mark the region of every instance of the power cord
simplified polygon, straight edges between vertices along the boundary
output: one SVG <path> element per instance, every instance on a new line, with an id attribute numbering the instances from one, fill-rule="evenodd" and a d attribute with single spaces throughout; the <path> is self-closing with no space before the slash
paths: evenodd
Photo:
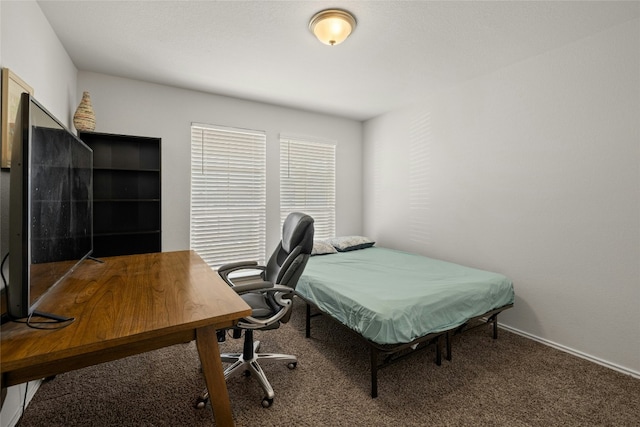
<path id="1" fill-rule="evenodd" d="M 20 417 L 20 421 L 24 415 L 26 408 L 28 389 L 29 382 L 26 382 L 25 385 L 25 390 L 23 400 L 22 409 Z"/>
<path id="2" fill-rule="evenodd" d="M 5 256 L 3 258 L 1 263 L 0 264 L 0 275 L 2 279 L 3 282 L 6 299 L 5 300 L 8 305 L 9 295 L 9 290 L 8 286 L 7 281 L 4 275 L 4 266 L 6 261 L 9 256 L 9 252 L 7 252 Z M 3 324 L 10 320 L 10 318 L 8 312 L 8 308 L 6 313 L 2 313 L 1 322 L 1 324 Z"/>
<path id="3" fill-rule="evenodd" d="M 29 328 L 47 330 L 55 330 L 64 328 L 73 322 L 76 318 L 69 318 L 57 316 L 53 316 L 53 318 L 49 315 L 33 310 L 31 310 L 26 320 L 12 317 L 7 311 L 5 319 L 13 322 L 26 324 Z M 11 253 L 8 252 L 3 258 L 0 264 L 0 274 L 5 288 L 7 303 L 9 300 L 9 294 L 10 290 L 6 279 L 4 275 L 4 269 L 5 263 Z M 44 321 L 37 321 L 33 320 L 34 315 L 36 317 L 48 317 L 52 320 Z M 2 322 L 5 322 L 4 313 Z"/>
<path id="4" fill-rule="evenodd" d="M 28 327 L 36 329 L 60 329 L 65 327 L 75 320 L 74 318 L 58 319 L 53 319 L 53 321 L 32 321 L 33 315 L 38 316 L 38 312 L 32 310 L 26 320 L 14 318 L 7 313 L 2 313 L 2 324 L 6 321 L 11 321 L 17 323 L 25 323 Z M 4 274 L 5 263 L 9 256 L 9 251 L 3 258 L 0 264 L 0 276 L 4 285 L 7 301 L 9 300 L 9 293 L 10 291 L 7 280 Z M 25 382 L 25 387 L 20 418 L 22 418 L 26 410 L 29 385 L 29 382 Z M 43 327 L 42 324 L 55 325 L 55 327 Z"/>
<path id="5" fill-rule="evenodd" d="M 7 302 L 9 298 L 9 289 L 7 281 L 4 275 L 4 269 L 5 263 L 9 256 L 9 252 L 3 257 L 3 258 L 0 264 L 0 275 L 2 279 L 6 296 Z M 28 381 L 25 384 L 25 390 L 23 398 L 21 413 L 20 418 L 22 418 L 25 412 L 26 408 L 26 404 L 28 392 Z M 5 313 L 3 313 L 2 323 L 5 323 L 5 319 L 8 320 L 12 320 L 7 312 L 5 318 Z"/>

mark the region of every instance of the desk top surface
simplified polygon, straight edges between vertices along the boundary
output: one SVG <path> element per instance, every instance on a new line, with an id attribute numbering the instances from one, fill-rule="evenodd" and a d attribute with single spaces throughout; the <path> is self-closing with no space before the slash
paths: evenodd
<path id="1" fill-rule="evenodd" d="M 232 326 L 237 319 L 250 315 L 251 309 L 193 250 L 103 258 L 104 264 L 87 259 L 44 297 L 37 306 L 37 310 L 75 318 L 71 324 L 61 329 L 53 330 L 32 329 L 21 323 L 2 324 L 0 356 L 2 372 L 70 356 L 114 349 L 137 341 L 159 339 L 167 335 L 212 325 L 221 328 Z"/>

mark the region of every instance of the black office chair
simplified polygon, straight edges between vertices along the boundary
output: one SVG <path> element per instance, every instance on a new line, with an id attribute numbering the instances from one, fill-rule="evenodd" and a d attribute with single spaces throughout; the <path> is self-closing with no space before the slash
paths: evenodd
<path id="1" fill-rule="evenodd" d="M 266 394 L 262 402 L 263 407 L 271 407 L 274 397 L 274 391 L 258 362 L 268 360 L 276 360 L 286 362 L 291 370 L 297 366 L 297 359 L 294 355 L 258 353 L 260 342 L 253 339 L 253 329 L 275 329 L 289 320 L 291 313 L 292 301 L 297 283 L 309 258 L 313 246 L 314 220 L 306 214 L 295 212 L 288 215 L 283 225 L 282 240 L 270 258 L 266 266 L 259 266 L 256 261 L 226 264 L 219 268 L 218 273 L 252 308 L 252 316 L 241 319 L 233 331 L 234 338 L 240 338 L 241 330 L 245 331 L 243 353 L 221 354 L 222 362 L 231 363 L 224 371 L 225 379 L 241 373 L 254 374 Z M 261 270 L 261 282 L 241 284 L 234 284 L 228 275 L 239 270 Z M 206 404 L 209 395 L 207 391 L 198 399 L 197 408 L 203 408 Z M 219 341 L 224 340 L 225 331 L 219 331 Z"/>

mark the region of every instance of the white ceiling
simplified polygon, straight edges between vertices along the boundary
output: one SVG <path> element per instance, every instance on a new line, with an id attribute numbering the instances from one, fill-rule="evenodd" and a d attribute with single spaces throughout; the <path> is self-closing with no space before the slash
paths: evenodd
<path id="1" fill-rule="evenodd" d="M 364 120 L 427 98 L 435 91 L 518 62 L 640 16 L 640 1 L 543 1 L 267 1 L 41 1 L 39 5 L 78 69 L 331 114 L 359 120 Z M 330 6 L 351 10 L 358 22 L 356 30 L 343 44 L 333 47 L 320 44 L 308 30 L 309 19 L 317 12 Z"/>

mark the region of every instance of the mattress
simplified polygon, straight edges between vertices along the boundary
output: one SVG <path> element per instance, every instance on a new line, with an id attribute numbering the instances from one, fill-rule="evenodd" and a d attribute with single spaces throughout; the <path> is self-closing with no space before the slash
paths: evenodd
<path id="1" fill-rule="evenodd" d="M 303 298 L 369 340 L 381 345 L 407 343 L 428 334 L 446 331 L 461 325 L 470 319 L 514 302 L 514 291 L 512 282 L 503 275 L 387 248 L 372 247 L 364 249 L 310 257 L 295 290 Z"/>

